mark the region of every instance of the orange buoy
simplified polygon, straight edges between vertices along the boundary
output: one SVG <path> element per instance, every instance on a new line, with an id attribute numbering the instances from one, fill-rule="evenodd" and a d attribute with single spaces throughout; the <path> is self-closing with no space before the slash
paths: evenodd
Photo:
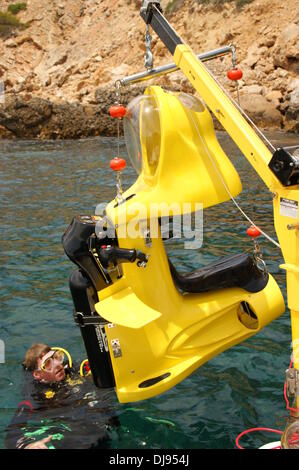
<path id="1" fill-rule="evenodd" d="M 126 166 L 126 160 L 118 157 L 114 157 L 110 162 L 110 168 L 114 171 L 119 171 L 123 170 Z"/>
<path id="2" fill-rule="evenodd" d="M 233 68 L 235 69 L 230 69 L 227 73 L 227 77 L 231 80 L 235 81 L 239 80 L 243 77 L 243 73 L 241 69 Z"/>
<path id="3" fill-rule="evenodd" d="M 126 114 L 126 109 L 124 106 L 120 105 L 114 105 L 109 108 L 109 110 L 110 116 L 114 118 L 121 118 L 125 116 Z"/>
<path id="4" fill-rule="evenodd" d="M 260 236 L 261 234 L 262 233 L 260 228 L 255 226 L 252 226 L 247 229 L 247 235 L 252 238 L 256 238 Z"/>

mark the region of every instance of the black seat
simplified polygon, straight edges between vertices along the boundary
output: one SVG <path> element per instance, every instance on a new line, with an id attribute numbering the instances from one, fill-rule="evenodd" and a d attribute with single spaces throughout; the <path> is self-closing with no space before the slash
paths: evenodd
<path id="1" fill-rule="evenodd" d="M 169 259 L 168 259 L 173 280 L 178 289 L 182 290 L 183 292 L 194 293 L 208 292 L 208 291 L 234 287 L 239 287 L 253 293 L 261 291 L 267 284 L 269 277 L 268 273 L 265 273 L 258 268 L 252 255 L 247 253 L 243 253 L 223 258 L 218 261 L 200 269 L 187 273 L 179 273 Z"/>

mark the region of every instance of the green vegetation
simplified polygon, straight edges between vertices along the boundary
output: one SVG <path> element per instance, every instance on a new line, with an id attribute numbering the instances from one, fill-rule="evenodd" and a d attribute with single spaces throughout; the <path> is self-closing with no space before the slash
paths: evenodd
<path id="1" fill-rule="evenodd" d="M 28 5 L 24 2 L 20 2 L 22 3 L 14 3 L 9 5 L 7 11 L 14 15 L 16 15 L 22 10 L 26 10 L 27 6 Z"/>
<path id="2" fill-rule="evenodd" d="M 21 22 L 12 14 L 8 12 L 0 12 L 0 25 L 15 27 L 16 27 L 20 26 Z"/>
<path id="3" fill-rule="evenodd" d="M 165 14 L 167 15 L 175 11 L 181 6 L 183 5 L 184 1 L 182 0 L 172 0 L 168 2 L 165 9 Z"/>
<path id="4" fill-rule="evenodd" d="M 250 3 L 254 0 L 196 0 L 194 3 L 206 5 L 214 5 L 215 7 L 219 7 L 225 3 L 234 2 L 237 8 L 240 8 L 246 4 Z M 174 12 L 175 11 L 183 5 L 184 1 L 182 0 L 170 0 L 166 6 L 165 10 L 165 14 L 167 15 Z"/>
<path id="5" fill-rule="evenodd" d="M 251 3 L 254 0 L 235 0 L 236 2 L 236 6 L 240 8 L 244 5 L 247 4 Z"/>
<path id="6" fill-rule="evenodd" d="M 235 3 L 237 7 L 241 7 L 246 4 L 250 3 L 254 0 L 197 0 L 197 2 L 195 3 L 202 4 L 206 4 L 217 5 L 219 6 L 225 3 L 234 2 L 236 2 Z"/>
<path id="7" fill-rule="evenodd" d="M 0 35 L 1 37 L 5 37 L 9 36 L 11 32 L 15 29 L 25 29 L 29 26 L 27 25 L 29 24 L 23 23 L 13 14 L 7 11 L 8 12 L 0 12 Z"/>

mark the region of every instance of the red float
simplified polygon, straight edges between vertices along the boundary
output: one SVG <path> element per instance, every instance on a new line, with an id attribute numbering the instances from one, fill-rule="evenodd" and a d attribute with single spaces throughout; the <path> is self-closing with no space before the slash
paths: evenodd
<path id="1" fill-rule="evenodd" d="M 120 105 L 114 105 L 109 108 L 109 110 L 110 116 L 114 118 L 121 118 L 125 116 L 126 114 L 126 109 L 124 106 Z"/>
<path id="2" fill-rule="evenodd" d="M 235 81 L 239 80 L 243 77 L 243 73 L 241 69 L 240 69 L 234 68 L 236 69 L 231 69 L 227 72 L 227 76 L 230 80 L 234 80 Z"/>
<path id="3" fill-rule="evenodd" d="M 110 168 L 114 171 L 119 171 L 123 170 L 126 166 L 126 160 L 118 157 L 114 157 L 110 162 Z"/>
<path id="4" fill-rule="evenodd" d="M 260 236 L 262 232 L 261 232 L 260 228 L 255 226 L 252 226 L 247 229 L 247 235 L 252 238 L 256 238 Z"/>

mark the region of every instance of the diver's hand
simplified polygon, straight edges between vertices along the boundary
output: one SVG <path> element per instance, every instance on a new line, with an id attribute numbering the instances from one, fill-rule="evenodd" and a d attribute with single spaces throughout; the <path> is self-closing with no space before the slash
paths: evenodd
<path id="1" fill-rule="evenodd" d="M 50 442 L 53 436 L 49 436 L 49 437 L 43 439 L 27 445 L 27 446 L 24 447 L 24 449 L 48 449 L 48 446 L 47 448 L 46 443 Z"/>

